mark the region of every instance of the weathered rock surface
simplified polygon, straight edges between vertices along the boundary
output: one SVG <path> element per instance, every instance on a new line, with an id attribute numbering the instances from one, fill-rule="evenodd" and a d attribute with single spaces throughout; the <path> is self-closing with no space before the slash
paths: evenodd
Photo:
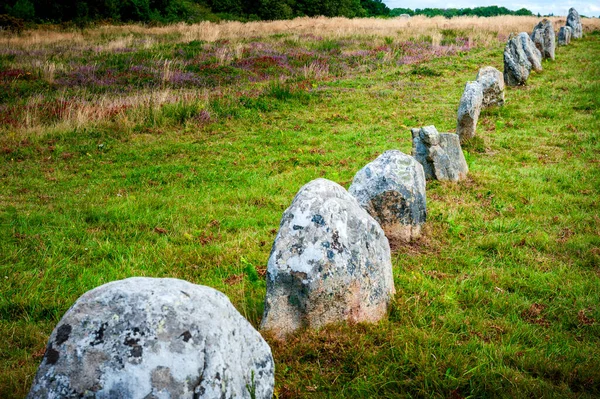
<path id="1" fill-rule="evenodd" d="M 555 34 L 552 22 L 545 18 L 535 26 L 531 35 L 531 38 L 534 43 L 536 47 L 541 53 L 543 59 L 555 59 Z"/>
<path id="2" fill-rule="evenodd" d="M 572 35 L 572 28 L 568 26 L 562 26 L 559 31 L 558 36 L 558 45 L 567 45 L 570 43 Z"/>
<path id="3" fill-rule="evenodd" d="M 581 38 L 583 33 L 583 29 L 580 16 L 576 9 L 570 8 L 568 13 L 566 25 L 572 29 L 572 39 L 577 39 Z"/>
<path id="4" fill-rule="evenodd" d="M 413 140 L 413 146 L 412 153 L 415 158 L 423 167 L 427 179 L 433 179 L 451 181 L 458 181 L 466 178 L 468 171 L 468 166 L 461 148 L 459 136 L 452 133 L 439 133 L 434 125 L 421 128 L 417 128 L 411 129 Z"/>
<path id="5" fill-rule="evenodd" d="M 225 295 L 211 288 L 175 279 L 131 278 L 108 283 L 82 295 L 62 318 L 50 337 L 45 356 L 35 378 L 28 398 L 250 398 L 252 390 L 257 398 L 272 398 L 274 386 L 274 364 L 270 348 L 260 335 L 236 310 Z"/>
<path id="6" fill-rule="evenodd" d="M 502 106 L 504 103 L 504 89 L 505 87 L 503 74 L 495 68 L 490 66 L 479 69 L 479 71 L 476 80 L 481 84 L 483 91 L 483 95 L 482 106 L 485 107 L 496 106 L 494 105 Z"/>
<path id="7" fill-rule="evenodd" d="M 273 245 L 267 268 L 267 290 L 264 315 L 261 328 L 270 331 L 276 338 L 284 339 L 285 335 L 302 327 L 319 328 L 327 324 L 340 321 L 361 322 L 375 322 L 386 316 L 391 296 L 395 291 L 393 283 L 390 249 L 387 238 L 379 225 L 342 186 L 325 179 L 316 179 L 302 187 L 287 210 L 283 214 L 278 234 Z"/>
<path id="8" fill-rule="evenodd" d="M 527 33 L 522 32 L 517 35 L 511 34 L 507 42 L 504 52 L 504 80 L 506 85 L 513 86 L 524 85 L 528 78 L 532 68 L 537 71 L 542 71 L 541 58 L 541 54 L 532 41 Z"/>
<path id="9" fill-rule="evenodd" d="M 425 176 L 422 165 L 414 158 L 397 150 L 388 150 L 363 168 L 356 174 L 348 191 L 372 217 L 379 222 L 389 241 L 393 243 L 409 241 L 420 236 L 422 224 L 426 222 L 426 207 Z"/>
<path id="10" fill-rule="evenodd" d="M 476 127 L 481 110 L 483 101 L 483 87 L 478 81 L 466 82 L 464 91 L 459 103 L 456 132 L 460 138 L 460 142 L 462 143 L 474 137 L 476 133 Z"/>
<path id="11" fill-rule="evenodd" d="M 534 71 L 539 72 L 543 70 L 542 63 L 542 55 L 533 42 L 530 37 L 526 32 L 521 32 L 518 36 L 520 40 L 524 53 L 531 66 Z"/>

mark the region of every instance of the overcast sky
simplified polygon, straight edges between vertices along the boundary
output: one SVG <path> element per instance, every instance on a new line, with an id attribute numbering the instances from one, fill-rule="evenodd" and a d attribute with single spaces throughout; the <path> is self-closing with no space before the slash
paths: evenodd
<path id="1" fill-rule="evenodd" d="M 588 16 L 600 16 L 600 1 L 596 0 L 568 0 L 564 1 L 550 0 L 528 0 L 524 2 L 513 0 L 479 0 L 476 2 L 465 0 L 382 0 L 390 9 L 397 8 L 408 8 L 412 9 L 419 8 L 473 8 L 477 6 L 488 6 L 492 5 L 503 6 L 512 10 L 517 10 L 521 8 L 526 8 L 530 10 L 535 14 L 539 13 L 543 15 L 552 13 L 557 16 L 560 15 L 566 16 L 570 7 L 574 7 L 579 13 Z"/>

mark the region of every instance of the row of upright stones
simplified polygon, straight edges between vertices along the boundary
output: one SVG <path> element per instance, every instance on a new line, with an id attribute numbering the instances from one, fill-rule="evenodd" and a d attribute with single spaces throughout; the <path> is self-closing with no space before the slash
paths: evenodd
<path id="1" fill-rule="evenodd" d="M 359 171 L 348 190 L 327 179 L 316 179 L 302 187 L 284 214 L 268 261 L 265 309 L 261 327 L 280 339 L 300 328 L 318 328 L 333 322 L 375 322 L 385 317 L 394 294 L 390 244 L 399 245 L 419 237 L 427 216 L 425 181 L 433 179 L 456 182 L 467 177 L 468 167 L 460 145 L 474 136 L 481 108 L 504 105 L 504 82 L 511 86 L 525 83 L 531 69 L 542 71 L 541 58 L 554 59 L 554 33 L 551 22 L 545 19 L 536 26 L 531 36 L 523 32 L 509 38 L 504 54 L 505 74 L 492 67 L 481 68 L 474 82 L 467 82 L 458 108 L 456 133 L 439 133 L 434 126 L 412 129 L 412 157 L 394 149 L 387 151 Z M 270 348 L 264 339 L 232 305 L 225 295 L 211 288 L 176 279 L 131 278 L 106 284 L 86 293 L 68 310 L 50 336 L 44 357 L 27 398 L 65 397 L 172 398 L 271 398 L 274 391 L 274 363 Z M 571 38 L 581 38 L 582 28 L 577 11 L 570 8 L 566 26 L 559 31 L 559 44 L 568 44 Z"/>
<path id="2" fill-rule="evenodd" d="M 505 74 L 490 66 L 480 69 L 475 81 L 467 82 L 458 108 L 456 133 L 439 133 L 434 126 L 411 129 L 413 144 L 412 157 L 394 149 L 387 151 L 357 173 L 348 191 L 334 182 L 319 178 L 302 187 L 285 213 L 268 262 L 265 310 L 261 328 L 272 331 L 276 337 L 283 339 L 285 335 L 302 327 L 317 328 L 333 322 L 344 321 L 359 322 L 380 320 L 386 313 L 394 291 L 390 257 L 390 243 L 395 246 L 418 237 L 426 217 L 425 179 L 456 181 L 466 178 L 469 169 L 460 145 L 475 136 L 477 123 L 482 108 L 504 105 L 505 79 L 510 86 L 525 83 L 531 69 L 542 71 L 542 58 L 555 59 L 555 35 L 551 21 L 544 19 L 535 26 L 531 36 L 524 32 L 510 37 L 504 54 Z M 581 28 L 577 11 L 570 9 L 568 23 Z"/>
<path id="3" fill-rule="evenodd" d="M 261 328 L 269 331 L 279 340 L 299 328 L 318 328 L 334 322 L 376 322 L 386 316 L 394 291 L 390 247 L 396 247 L 419 237 L 427 217 L 425 181 L 433 179 L 456 182 L 467 177 L 468 168 L 460 143 L 473 136 L 477 118 L 482 106 L 502 105 L 504 101 L 504 87 L 501 73 L 490 66 L 480 70 L 474 91 L 476 100 L 462 101 L 470 95 L 463 96 L 459 110 L 459 127 L 462 113 L 474 121 L 472 134 L 439 133 L 433 125 L 412 129 L 412 157 L 397 150 L 388 150 L 357 172 L 348 190 L 327 179 L 316 179 L 302 187 L 284 214 L 268 261 L 265 309 Z"/>
<path id="4" fill-rule="evenodd" d="M 556 35 L 551 21 L 547 19 L 543 19 L 534 28 L 530 36 L 525 31 L 518 34 L 511 34 L 506 45 L 504 53 L 504 77 L 505 81 L 508 86 L 517 86 L 525 84 L 530 74 L 531 70 L 538 72 L 542 71 L 542 59 L 555 59 Z M 577 39 L 582 37 L 582 24 L 578 13 L 574 8 L 570 8 L 565 26 L 561 27 L 558 33 L 558 45 L 568 45 L 572 38 Z"/>

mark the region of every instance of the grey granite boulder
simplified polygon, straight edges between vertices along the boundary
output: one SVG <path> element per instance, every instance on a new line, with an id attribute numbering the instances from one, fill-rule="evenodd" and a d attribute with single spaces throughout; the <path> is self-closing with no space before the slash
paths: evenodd
<path id="1" fill-rule="evenodd" d="M 460 142 L 462 143 L 474 137 L 476 133 L 476 127 L 481 110 L 483 101 L 483 86 L 478 81 L 466 82 L 464 91 L 459 103 L 456 132 L 460 138 Z"/>
<path id="2" fill-rule="evenodd" d="M 505 47 L 504 54 L 504 80 L 506 85 L 513 86 L 524 85 L 528 78 L 532 68 L 537 71 L 541 71 L 541 54 L 532 41 L 527 33 L 522 32 L 517 35 L 511 34 Z"/>
<path id="3" fill-rule="evenodd" d="M 531 67 L 534 71 L 539 72 L 543 70 L 542 65 L 542 54 L 533 42 L 530 37 L 526 32 L 521 32 L 518 36 L 520 40 L 523 51 L 527 59 L 531 65 Z"/>
<path id="4" fill-rule="evenodd" d="M 413 157 L 396 150 L 388 150 L 357 172 L 349 189 L 349 193 L 355 197 L 363 208 L 378 221 L 392 245 L 401 242 L 407 242 L 420 236 L 421 227 L 426 220 L 426 207 L 425 176 L 422 165 L 417 162 Z"/>
<path id="5" fill-rule="evenodd" d="M 497 105 L 501 107 L 504 103 L 504 89 L 505 87 L 503 74 L 495 68 L 490 66 L 479 69 L 479 71 L 476 80 L 481 84 L 483 91 L 483 97 L 482 104 L 483 108 Z"/>
<path id="6" fill-rule="evenodd" d="M 572 34 L 572 28 L 568 26 L 562 26 L 559 31 L 558 36 L 558 45 L 560 45 L 564 46 L 569 44 L 571 40 Z"/>
<path id="7" fill-rule="evenodd" d="M 259 333 L 236 310 L 225 295 L 211 288 L 176 279 L 130 278 L 109 283 L 87 292 L 68 310 L 50 336 L 45 356 L 35 378 L 28 398 L 249 398 L 272 398 L 274 386 L 274 364 L 270 349 Z"/>
<path id="8" fill-rule="evenodd" d="M 578 39 L 582 37 L 583 31 L 582 25 L 579 13 L 574 8 L 570 8 L 568 13 L 566 25 L 572 29 L 572 39 Z"/>
<path id="9" fill-rule="evenodd" d="M 267 274 L 267 289 L 264 314 L 261 328 L 271 332 L 276 339 L 285 339 L 285 335 L 303 327 L 318 328 L 330 323 L 345 321 L 356 322 L 375 322 L 386 316 L 391 297 L 395 292 L 393 283 L 390 247 L 384 232 L 378 224 L 342 186 L 325 179 L 316 179 L 302 187 L 287 210 L 283 214 L 279 230 L 268 261 Z"/>
<path id="10" fill-rule="evenodd" d="M 541 53 L 543 59 L 555 59 L 555 34 L 552 22 L 545 18 L 535 26 L 531 35 L 531 38 L 534 43 L 536 47 Z"/>
<path id="11" fill-rule="evenodd" d="M 458 181 L 466 178 L 468 171 L 468 166 L 461 148 L 459 136 L 452 133 L 438 133 L 434 125 L 411 129 L 413 141 L 412 155 L 423 167 L 426 179 L 433 179 L 449 181 Z"/>
<path id="12" fill-rule="evenodd" d="M 532 67 L 531 62 L 529 61 L 521 43 L 521 37 L 518 35 L 515 36 L 511 34 L 506 44 L 503 56 L 504 58 L 504 78 L 506 85 L 513 86 L 524 85 L 528 78 Z"/>

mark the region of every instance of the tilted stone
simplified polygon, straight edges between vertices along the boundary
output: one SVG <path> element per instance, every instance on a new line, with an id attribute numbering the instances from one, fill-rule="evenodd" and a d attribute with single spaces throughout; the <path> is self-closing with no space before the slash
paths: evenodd
<path id="1" fill-rule="evenodd" d="M 186 398 L 271 398 L 274 390 L 274 364 L 270 348 L 258 332 L 236 310 L 225 295 L 211 288 L 176 279 L 130 278 L 109 283 L 87 292 L 68 310 L 50 336 L 45 355 L 36 375 L 28 398 Z"/>
<path id="2" fill-rule="evenodd" d="M 521 32 L 518 36 L 520 40 L 523 50 L 527 59 L 531 64 L 531 69 L 537 72 L 543 71 L 542 62 L 542 55 L 533 42 L 530 37 L 526 32 Z"/>
<path id="3" fill-rule="evenodd" d="M 542 58 L 555 60 L 555 34 L 552 22 L 545 18 L 537 24 L 534 28 L 532 33 L 531 38 L 535 45 L 542 55 Z"/>
<path id="4" fill-rule="evenodd" d="M 459 136 L 452 133 L 439 133 L 434 125 L 421 128 L 417 128 L 411 129 L 413 141 L 412 155 L 423 167 L 427 179 L 433 179 L 449 181 L 458 181 L 466 178 L 468 171 L 468 166 L 461 148 Z"/>
<path id="5" fill-rule="evenodd" d="M 504 89 L 505 87 L 503 74 L 495 68 L 490 66 L 479 69 L 479 71 L 476 80 L 481 84 L 483 91 L 483 95 L 482 106 L 485 107 L 496 106 L 494 105 L 502 106 L 504 103 Z"/>
<path id="6" fill-rule="evenodd" d="M 460 142 L 463 143 L 475 136 L 478 119 L 481 111 L 483 100 L 483 87 L 478 81 L 466 82 L 464 91 L 459 104 L 457 119 L 457 125 L 456 132 L 460 138 Z"/>
<path id="7" fill-rule="evenodd" d="M 567 45 L 570 43 L 572 35 L 572 28 L 568 26 L 562 26 L 559 31 L 558 36 L 558 45 Z"/>
<path id="8" fill-rule="evenodd" d="M 566 25 L 572 29 L 572 39 L 578 39 L 582 37 L 583 33 L 583 29 L 580 16 L 576 9 L 570 8 L 567 18 Z"/>
<path id="9" fill-rule="evenodd" d="M 353 195 L 367 212 L 377 220 L 391 243 L 407 242 L 420 236 L 421 227 L 426 220 L 426 207 L 425 176 L 422 165 L 412 157 L 397 150 L 388 150 L 368 164 L 356 174 L 348 191 Z"/>
<path id="10" fill-rule="evenodd" d="M 523 32 L 517 35 L 511 34 L 505 47 L 504 54 L 504 81 L 507 86 L 513 86 L 524 85 L 528 78 L 532 68 L 532 60 L 537 61 L 535 57 L 539 52 L 534 45 L 527 33 Z M 541 68 L 541 59 L 539 67 Z"/>
<path id="11" fill-rule="evenodd" d="M 394 290 L 389 242 L 380 226 L 342 186 L 325 179 L 316 179 L 303 186 L 283 215 L 278 233 L 272 248 L 267 269 L 267 289 L 264 314 L 261 328 L 270 331 L 276 338 L 284 339 L 286 335 L 302 327 L 319 328 L 327 324 L 341 321 L 362 322 L 375 322 L 386 316 Z"/>

